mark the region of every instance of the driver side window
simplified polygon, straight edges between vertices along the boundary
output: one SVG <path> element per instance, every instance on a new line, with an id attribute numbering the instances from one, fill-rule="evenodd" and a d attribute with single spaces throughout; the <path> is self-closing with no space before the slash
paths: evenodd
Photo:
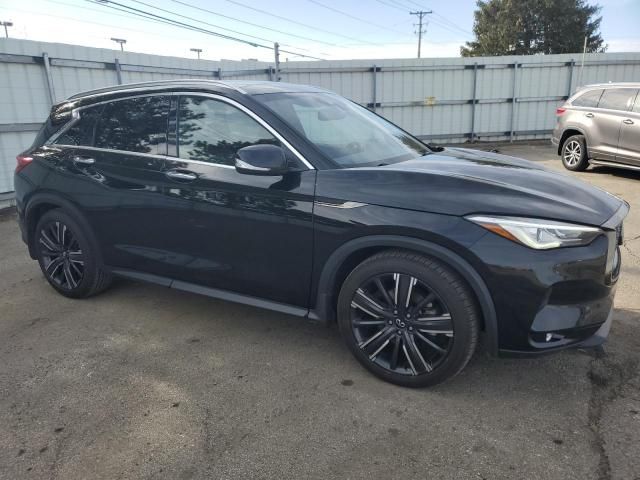
<path id="1" fill-rule="evenodd" d="M 262 144 L 280 145 L 279 141 L 265 128 L 244 112 L 225 102 L 205 97 L 191 96 L 183 96 L 179 98 L 178 119 L 178 157 L 189 160 L 194 160 L 216 164 L 234 166 L 236 151 L 248 146 Z"/>

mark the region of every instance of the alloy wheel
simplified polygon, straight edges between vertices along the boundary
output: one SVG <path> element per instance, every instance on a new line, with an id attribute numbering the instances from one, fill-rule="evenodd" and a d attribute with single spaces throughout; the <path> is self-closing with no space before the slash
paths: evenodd
<path id="1" fill-rule="evenodd" d="M 39 236 L 39 246 L 45 274 L 55 284 L 66 290 L 72 290 L 78 287 L 84 277 L 84 256 L 76 235 L 62 222 L 56 221 L 46 224 L 41 230 Z"/>
<path id="2" fill-rule="evenodd" d="M 563 157 L 567 165 L 572 167 L 577 165 L 580 161 L 582 154 L 582 148 L 579 142 L 575 140 L 571 140 L 565 147 Z"/>
<path id="3" fill-rule="evenodd" d="M 443 301 L 427 284 L 412 276 L 400 273 L 385 273 L 374 276 L 363 283 L 355 292 L 351 301 L 351 327 L 358 346 L 375 364 L 393 373 L 407 375 L 419 375 L 431 372 L 439 366 L 449 353 L 453 344 L 454 334 L 453 322 L 449 310 Z"/>

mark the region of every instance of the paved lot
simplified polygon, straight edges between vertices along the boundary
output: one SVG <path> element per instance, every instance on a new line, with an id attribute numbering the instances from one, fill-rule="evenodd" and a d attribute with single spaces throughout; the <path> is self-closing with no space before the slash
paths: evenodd
<path id="1" fill-rule="evenodd" d="M 640 479 L 640 382 L 638 361 L 640 340 L 640 175 L 601 168 L 578 176 L 627 199 L 633 208 L 626 226 L 623 275 L 619 284 L 613 330 L 604 354 L 573 351 L 535 360 L 492 359 L 478 353 L 465 371 L 453 381 L 429 390 L 409 390 L 383 383 L 365 372 L 351 357 L 334 330 L 302 322 L 296 318 L 152 286 L 121 280 L 107 293 L 85 301 L 66 300 L 50 289 L 19 239 L 17 226 L 10 216 L 0 222 L 0 478 L 114 479 L 119 478 L 338 478 L 575 479 Z M 550 146 L 499 146 L 500 152 L 537 160 L 561 170 Z"/>

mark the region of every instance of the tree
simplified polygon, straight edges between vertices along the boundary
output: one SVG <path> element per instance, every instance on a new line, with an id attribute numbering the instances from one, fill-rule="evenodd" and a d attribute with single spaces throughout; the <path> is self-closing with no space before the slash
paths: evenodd
<path id="1" fill-rule="evenodd" d="M 607 50 L 599 31 L 602 17 L 597 16 L 601 9 L 600 5 L 590 5 L 584 0 L 478 0 L 473 29 L 476 39 L 461 47 L 461 55 L 466 57 L 473 56 L 574 53 L 582 52 L 585 38 L 587 36 L 587 52 L 603 52 Z"/>

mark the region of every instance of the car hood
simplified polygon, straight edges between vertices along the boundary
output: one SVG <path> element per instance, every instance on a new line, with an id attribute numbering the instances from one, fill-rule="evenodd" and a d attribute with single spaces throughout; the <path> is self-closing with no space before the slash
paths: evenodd
<path id="1" fill-rule="evenodd" d="M 549 170 L 533 162 L 500 154 L 460 148 L 448 148 L 443 151 L 427 155 L 423 157 L 386 166 L 319 172 L 317 196 L 328 198 L 339 198 L 358 202 L 455 215 L 478 213 L 547 218 L 592 225 L 601 225 L 614 215 L 624 202 L 611 194 L 561 172 Z"/>

